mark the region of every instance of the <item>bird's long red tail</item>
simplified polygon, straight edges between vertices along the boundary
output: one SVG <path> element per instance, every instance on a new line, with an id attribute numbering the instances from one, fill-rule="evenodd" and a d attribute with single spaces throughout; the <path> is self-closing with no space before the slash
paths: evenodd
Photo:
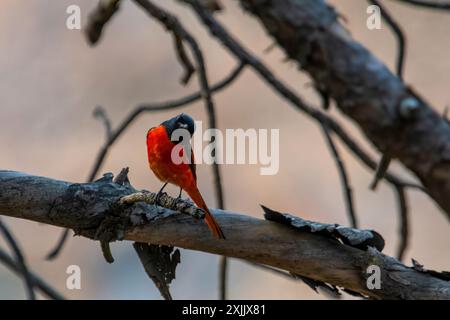
<path id="1" fill-rule="evenodd" d="M 216 238 L 225 239 L 223 232 L 218 224 L 216 220 L 209 210 L 207 206 L 200 193 L 196 187 L 195 187 L 191 190 L 186 190 L 186 191 L 196 205 L 205 211 L 205 221 L 207 225 Z"/>

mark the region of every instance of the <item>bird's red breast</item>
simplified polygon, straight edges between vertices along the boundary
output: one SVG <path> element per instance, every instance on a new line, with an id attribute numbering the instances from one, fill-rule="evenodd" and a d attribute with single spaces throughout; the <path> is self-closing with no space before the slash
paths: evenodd
<path id="1" fill-rule="evenodd" d="M 195 170 L 192 169 L 189 163 L 185 163 L 175 164 L 172 160 L 172 151 L 175 145 L 170 139 L 164 126 L 160 125 L 150 129 L 147 134 L 147 145 L 148 159 L 150 168 L 162 182 L 167 182 L 178 185 L 185 190 L 195 183 Z M 180 152 L 180 157 L 184 156 L 182 148 Z"/>

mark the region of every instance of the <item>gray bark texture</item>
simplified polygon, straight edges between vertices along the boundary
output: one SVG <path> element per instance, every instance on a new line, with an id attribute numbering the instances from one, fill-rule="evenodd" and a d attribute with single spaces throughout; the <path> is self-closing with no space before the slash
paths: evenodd
<path id="1" fill-rule="evenodd" d="M 371 240 L 370 232 L 310 222 L 265 208 L 266 216 L 270 221 L 222 210 L 212 210 L 227 237 L 225 241 L 214 238 L 202 220 L 162 207 L 142 202 L 124 203 L 119 199 L 136 191 L 128 184 L 113 183 L 112 174 L 107 174 L 101 179 L 91 183 L 73 183 L 16 172 L 0 170 L 0 214 L 72 229 L 79 235 L 102 241 L 128 240 L 159 245 L 173 246 L 233 257 L 282 269 L 294 274 L 330 284 L 375 299 L 450 299 L 450 286 L 445 274 L 428 271 L 421 266 L 407 267 L 395 259 L 380 253 L 376 248 L 382 249 L 384 242 L 375 231 Z M 370 275 L 366 269 L 371 265 L 377 265 L 381 271 L 381 289 L 368 289 L 366 281 Z"/>
<path id="2" fill-rule="evenodd" d="M 450 123 L 439 114 L 421 97 L 396 76 L 381 62 L 360 44 L 353 40 L 345 28 L 340 23 L 338 13 L 323 0 L 279 0 L 275 1 L 259 0 L 239 0 L 243 8 L 257 18 L 285 52 L 289 58 L 297 62 L 300 68 L 307 72 L 312 78 L 315 86 L 322 92 L 326 92 L 344 114 L 356 122 L 365 136 L 385 155 L 399 160 L 416 175 L 427 189 L 432 197 L 450 218 Z"/>

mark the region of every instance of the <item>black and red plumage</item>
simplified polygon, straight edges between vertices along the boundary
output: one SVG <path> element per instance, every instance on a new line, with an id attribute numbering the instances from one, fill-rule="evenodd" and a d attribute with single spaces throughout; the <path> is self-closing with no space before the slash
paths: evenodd
<path id="1" fill-rule="evenodd" d="M 149 166 L 159 180 L 165 183 L 170 183 L 178 186 L 187 193 L 197 206 L 205 211 L 205 221 L 214 236 L 218 238 L 225 239 L 224 235 L 216 220 L 210 211 L 197 187 L 197 183 L 195 159 L 192 149 L 190 147 L 191 159 L 190 163 L 185 162 L 177 163 L 172 158 L 173 149 L 181 142 L 171 140 L 172 134 L 176 129 L 183 129 L 188 131 L 190 136 L 194 133 L 195 127 L 193 119 L 189 116 L 183 113 L 162 123 L 158 126 L 152 128 L 148 131 L 146 140 Z M 179 156 L 183 157 L 184 153 L 188 154 L 184 147 L 179 148 Z"/>

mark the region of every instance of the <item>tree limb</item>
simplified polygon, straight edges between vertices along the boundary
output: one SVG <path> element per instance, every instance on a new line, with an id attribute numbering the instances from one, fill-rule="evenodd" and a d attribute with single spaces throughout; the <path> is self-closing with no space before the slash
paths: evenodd
<path id="1" fill-rule="evenodd" d="M 6 215 L 72 229 L 79 235 L 94 239 L 100 227 L 105 219 L 116 219 L 117 234 L 119 239 L 162 245 L 174 246 L 238 258 L 275 267 L 303 276 L 347 289 L 375 299 L 450 299 L 450 283 L 432 275 L 404 265 L 393 258 L 387 256 L 370 247 L 366 250 L 347 245 L 320 234 L 301 230 L 278 223 L 220 210 L 212 210 L 228 237 L 226 241 L 217 240 L 212 237 L 203 222 L 188 215 L 180 214 L 168 209 L 139 202 L 128 206 L 120 205 L 119 199 L 134 192 L 130 186 L 113 183 L 111 174 L 109 179 L 103 179 L 90 183 L 72 183 L 11 171 L 0 171 L 0 212 Z M 378 290 L 369 290 L 366 285 L 367 267 L 375 264 L 381 268 L 382 287 Z"/>
<path id="2" fill-rule="evenodd" d="M 445 211 L 450 219 L 450 126 L 427 102 L 414 92 L 366 49 L 351 38 L 338 21 L 336 11 L 322 0 L 288 0 L 272 1 L 240 0 L 243 7 L 259 19 L 269 33 L 285 51 L 290 58 L 297 61 L 303 69 L 311 75 L 317 86 L 324 89 L 336 102 L 341 111 L 359 124 L 363 132 L 382 153 L 387 153 L 396 158 L 417 175 L 434 199 Z"/>
<path id="3" fill-rule="evenodd" d="M 443 10 L 450 10 L 450 3 L 432 1 L 416 0 L 393 0 L 399 2 L 400 2 L 411 5 L 425 8 Z"/>
<path id="4" fill-rule="evenodd" d="M 297 61 L 303 70 L 310 74 L 316 85 L 326 91 L 345 115 L 353 119 L 360 127 L 363 133 L 382 153 L 398 159 L 418 177 L 434 199 L 446 213 L 450 219 L 450 126 L 441 115 L 434 111 L 430 105 L 394 74 L 365 48 L 350 37 L 349 33 L 339 24 L 337 13 L 322 0 L 285 0 L 273 1 L 239 0 L 244 9 L 256 16 L 269 33 L 292 60 Z"/>
<path id="5" fill-rule="evenodd" d="M 30 272 L 30 278 L 33 286 L 40 290 L 44 295 L 51 299 L 58 300 L 64 300 L 65 298 L 42 279 L 34 273 Z M 4 251 L 0 247 L 0 261 L 9 269 L 18 275 L 23 277 L 25 276 L 23 270 L 22 266 L 21 266 Z"/>

